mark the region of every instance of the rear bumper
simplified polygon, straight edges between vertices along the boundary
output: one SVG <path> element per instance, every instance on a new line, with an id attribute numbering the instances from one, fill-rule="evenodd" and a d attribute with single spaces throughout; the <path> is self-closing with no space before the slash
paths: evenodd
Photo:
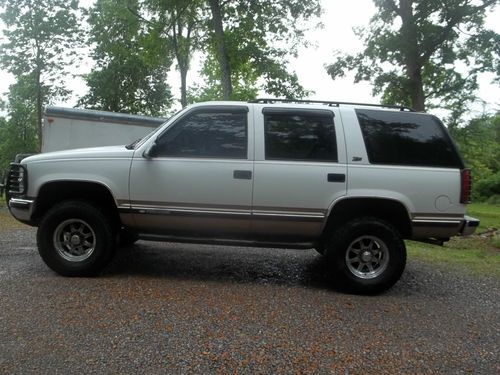
<path id="1" fill-rule="evenodd" d="M 473 234 L 479 225 L 480 221 L 477 219 L 467 216 L 462 216 L 456 217 L 414 217 L 412 220 L 412 239 L 418 240 L 431 238 L 438 239 L 448 239 L 451 237 L 459 235 L 466 236 Z"/>
<path id="2" fill-rule="evenodd" d="M 480 224 L 480 220 L 477 219 L 466 215 L 464 219 L 460 233 L 463 237 L 464 236 L 472 235 Z"/>

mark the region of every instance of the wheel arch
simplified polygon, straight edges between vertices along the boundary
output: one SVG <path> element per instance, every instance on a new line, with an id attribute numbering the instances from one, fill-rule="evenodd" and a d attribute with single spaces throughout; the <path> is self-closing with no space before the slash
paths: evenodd
<path id="1" fill-rule="evenodd" d="M 120 221 L 117 208 L 117 202 L 110 188 L 105 184 L 101 182 L 95 181 L 67 180 L 53 180 L 45 183 L 39 188 L 33 215 L 34 221 L 39 221 L 51 207 L 63 201 L 72 199 L 77 200 L 83 200 L 95 204 L 111 214 L 114 220 Z"/>
<path id="2" fill-rule="evenodd" d="M 404 239 L 410 239 L 412 234 L 411 219 L 408 208 L 402 202 L 392 198 L 380 197 L 347 197 L 334 202 L 329 212 L 326 222 L 323 229 L 322 236 L 322 240 L 330 233 L 332 229 L 337 227 L 345 223 L 360 217 L 365 216 L 375 217 L 388 222 L 395 227 Z"/>

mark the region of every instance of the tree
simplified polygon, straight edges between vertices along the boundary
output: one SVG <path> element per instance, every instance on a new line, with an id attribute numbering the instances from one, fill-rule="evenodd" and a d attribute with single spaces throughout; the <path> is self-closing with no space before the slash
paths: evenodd
<path id="1" fill-rule="evenodd" d="M 222 14 L 221 5 L 219 0 L 208 0 L 211 13 L 211 23 L 216 49 L 216 54 L 219 65 L 221 87 L 222 89 L 222 98 L 225 100 L 229 100 L 232 94 L 231 71 L 229 56 L 227 45 L 225 38 Z"/>
<path id="2" fill-rule="evenodd" d="M 171 61 L 167 46 L 157 30 L 151 27 L 144 26 L 138 18 L 130 12 L 129 8 L 138 13 L 139 3 L 130 1 L 98 0 L 88 14 L 88 21 L 90 26 L 89 43 L 95 45 L 92 56 L 96 62 L 96 68 L 84 77 L 90 91 L 80 99 L 78 105 L 89 108 L 117 112 L 125 112 L 149 115 L 164 115 L 172 103 L 171 92 L 166 80 Z"/>
<path id="3" fill-rule="evenodd" d="M 8 119 L 0 118 L 0 171 L 4 169 L 13 161 L 16 154 L 23 153 L 33 153 L 39 150 L 37 139 L 37 106 L 35 84 L 33 77 L 25 76 L 21 76 L 16 83 L 10 86 L 9 91 L 7 107 L 9 115 Z"/>
<path id="4" fill-rule="evenodd" d="M 5 2 L 4 11 L 0 16 L 7 29 L 3 33 L 8 41 L 0 46 L 0 65 L 19 79 L 23 81 L 22 86 L 31 79 L 34 95 L 35 117 L 39 152 L 41 148 L 43 107 L 55 99 L 69 95 L 64 86 L 63 79 L 67 73 L 66 67 L 72 63 L 72 58 L 76 53 L 75 46 L 78 42 L 79 34 L 79 25 L 77 16 L 78 2 L 74 0 L 10 0 Z"/>
<path id="5" fill-rule="evenodd" d="M 295 54 L 304 34 L 304 24 L 320 14 L 319 0 L 237 0 L 231 1 L 211 0 L 145 0 L 142 14 L 130 9 L 135 16 L 154 29 L 163 31 L 174 51 L 181 76 L 181 104 L 186 105 L 186 77 L 192 55 L 197 50 L 202 51 L 205 59 L 202 71 L 206 84 L 191 91 L 189 100 L 232 99 L 253 99 L 260 88 L 273 95 L 291 97 L 301 97 L 308 94 L 298 82 L 297 76 L 286 69 L 287 59 Z"/>
<path id="6" fill-rule="evenodd" d="M 207 79 L 208 84 L 196 89 L 193 96 L 200 98 L 245 99 L 252 99 L 260 89 L 272 95 L 289 97 L 304 97 L 307 93 L 299 83 L 296 75 L 287 70 L 287 59 L 295 55 L 304 35 L 306 22 L 320 15 L 321 9 L 318 0 L 303 1 L 299 0 L 240 0 L 228 2 L 217 0 L 209 0 L 210 11 L 205 13 L 206 25 L 205 42 L 204 42 L 206 58 L 202 73 Z"/>
<path id="7" fill-rule="evenodd" d="M 160 36 L 166 40 L 168 48 L 172 50 L 175 58 L 180 75 L 180 80 L 181 104 L 184 108 L 187 104 L 187 77 L 193 52 L 199 47 L 200 19 L 200 10 L 202 0 L 146 0 L 144 3 L 144 8 L 151 18 L 147 19 L 129 7 L 129 10 L 138 18 L 146 22 L 149 28 L 158 32 Z"/>
<path id="8" fill-rule="evenodd" d="M 355 82 L 370 81 L 373 85 L 374 94 L 382 94 L 382 101 L 386 103 L 396 103 L 412 107 L 416 110 L 423 111 L 429 106 L 433 106 L 439 103 L 444 104 L 450 109 L 463 108 L 464 103 L 474 99 L 474 92 L 477 88 L 477 74 L 486 71 L 495 72 L 500 78 L 500 35 L 484 28 L 484 20 L 486 12 L 498 4 L 498 0 L 440 0 L 373 0 L 378 10 L 367 28 L 356 29 L 357 35 L 363 39 L 365 47 L 361 53 L 353 55 L 344 55 L 337 53 L 337 61 L 326 68 L 332 78 L 342 77 L 349 71 L 355 71 Z M 455 67 L 460 64 L 467 68 L 467 73 L 463 74 L 457 71 Z"/>
<path id="9" fill-rule="evenodd" d="M 452 128 L 450 132 L 453 138 L 457 143 L 463 157 L 468 167 L 472 168 L 473 172 L 473 177 L 475 181 L 487 178 L 493 174 L 500 172 L 500 113 L 493 115 L 486 114 L 470 120 L 466 125 L 462 127 Z"/>

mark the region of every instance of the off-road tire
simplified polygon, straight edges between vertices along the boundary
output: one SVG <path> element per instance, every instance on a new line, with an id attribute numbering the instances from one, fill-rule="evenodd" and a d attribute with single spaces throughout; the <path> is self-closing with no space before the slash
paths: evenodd
<path id="1" fill-rule="evenodd" d="M 329 239 L 325 254 L 332 277 L 336 286 L 342 290 L 352 293 L 361 294 L 377 294 L 385 291 L 394 285 L 400 278 L 404 270 L 406 262 L 406 247 L 400 234 L 389 222 L 373 217 L 363 217 L 349 222 L 334 230 Z M 354 250 L 356 243 L 373 240 L 375 244 L 381 244 L 387 250 L 384 250 L 388 257 L 384 267 L 379 269 L 380 274 L 376 274 L 375 270 L 370 272 L 367 266 L 360 271 L 355 269 L 360 263 L 351 263 L 351 270 L 348 264 L 347 255 L 352 255 L 355 260 Z M 362 274 L 363 278 L 354 273 Z"/>
<path id="2" fill-rule="evenodd" d="M 100 273 L 105 266 L 112 260 L 115 252 L 115 236 L 112 223 L 110 219 L 103 210 L 86 201 L 71 200 L 62 202 L 56 205 L 49 210 L 43 218 L 38 228 L 37 235 L 37 243 L 39 252 L 43 260 L 52 270 L 61 275 L 66 276 L 94 276 Z M 71 223 L 73 219 L 87 225 L 93 233 L 90 239 L 94 245 L 90 246 L 92 250 L 87 252 L 87 258 L 81 260 L 75 259 L 67 260 L 73 256 L 64 252 L 66 249 L 56 238 L 56 231 L 67 222 Z"/>

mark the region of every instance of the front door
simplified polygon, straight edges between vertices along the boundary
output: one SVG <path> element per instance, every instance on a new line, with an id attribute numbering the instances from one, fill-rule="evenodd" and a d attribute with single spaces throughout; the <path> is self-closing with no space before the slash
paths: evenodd
<path id="1" fill-rule="evenodd" d="M 247 237 L 250 229 L 253 171 L 253 127 L 252 114 L 248 107 L 243 105 L 219 106 L 210 105 L 192 108 L 157 137 L 154 151 L 148 158 L 141 155 L 135 155 L 131 166 L 130 185 L 130 202 L 137 230 L 143 234 L 162 235 L 182 237 L 198 237 L 218 239 Z"/>

